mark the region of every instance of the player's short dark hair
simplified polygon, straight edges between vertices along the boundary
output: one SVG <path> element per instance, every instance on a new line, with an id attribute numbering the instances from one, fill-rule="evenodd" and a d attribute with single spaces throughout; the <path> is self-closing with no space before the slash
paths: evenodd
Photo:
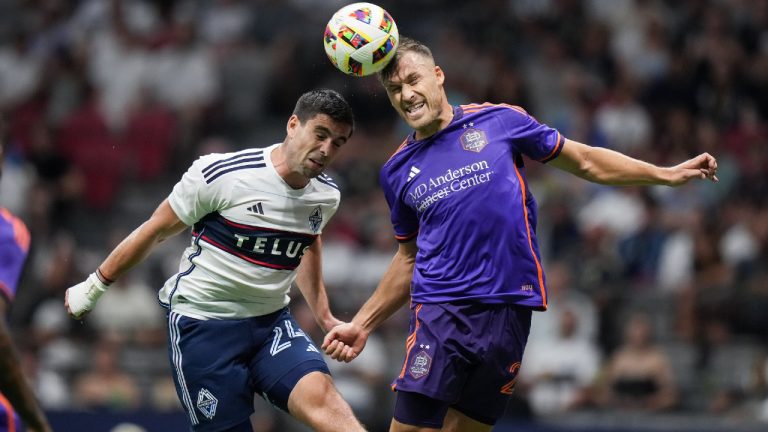
<path id="1" fill-rule="evenodd" d="M 390 79 L 396 70 L 400 60 L 406 52 L 413 52 L 419 54 L 434 61 L 434 57 L 430 48 L 421 42 L 412 38 L 401 36 L 399 42 L 398 47 L 391 61 L 378 73 L 378 77 L 381 83 L 384 84 Z"/>
<path id="2" fill-rule="evenodd" d="M 304 93 L 298 100 L 294 109 L 293 114 L 303 123 L 313 118 L 319 114 L 324 114 L 328 116 L 333 120 L 337 122 L 350 125 L 354 131 L 354 117 L 351 107 L 341 94 L 331 89 L 316 89 Z"/>

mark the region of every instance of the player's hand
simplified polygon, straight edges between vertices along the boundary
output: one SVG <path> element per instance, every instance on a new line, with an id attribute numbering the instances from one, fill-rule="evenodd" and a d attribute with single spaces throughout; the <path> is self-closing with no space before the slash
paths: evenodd
<path id="1" fill-rule="evenodd" d="M 88 312 L 93 309 L 97 301 L 108 288 L 108 285 L 101 281 L 95 273 L 91 273 L 86 280 L 66 290 L 65 295 L 65 307 L 69 315 L 76 319 L 80 319 Z"/>
<path id="2" fill-rule="evenodd" d="M 326 334 L 322 346 L 325 353 L 335 360 L 342 362 L 349 362 L 355 359 L 362 351 L 366 343 L 369 334 L 361 327 L 354 323 L 344 323 L 333 328 Z"/>
<path id="3" fill-rule="evenodd" d="M 669 181 L 669 186 L 678 186 L 686 183 L 692 179 L 709 179 L 714 182 L 718 182 L 719 180 L 716 175 L 717 171 L 717 162 L 714 157 L 707 153 L 702 154 L 671 168 L 671 177 Z"/>

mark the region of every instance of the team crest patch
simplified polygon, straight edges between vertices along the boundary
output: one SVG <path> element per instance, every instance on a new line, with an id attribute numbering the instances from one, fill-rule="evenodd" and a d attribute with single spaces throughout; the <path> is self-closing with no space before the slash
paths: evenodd
<path id="1" fill-rule="evenodd" d="M 321 224 L 323 220 L 322 212 L 320 206 L 317 206 L 313 211 L 309 217 L 309 222 L 310 228 L 315 234 L 319 231 Z"/>
<path id="2" fill-rule="evenodd" d="M 461 144 L 463 149 L 468 151 L 479 152 L 487 145 L 488 141 L 485 132 L 481 130 L 473 128 L 471 122 L 469 128 L 465 126 L 465 130 L 460 137 Z"/>
<path id="3" fill-rule="evenodd" d="M 418 379 L 428 374 L 431 366 L 432 360 L 430 356 L 426 352 L 422 350 L 415 356 L 411 362 L 409 369 L 409 373 L 414 379 Z"/>
<path id="4" fill-rule="evenodd" d="M 215 416 L 216 410 L 218 403 L 218 399 L 211 394 L 207 389 L 203 388 L 198 392 L 197 405 L 198 409 L 209 419 L 211 419 Z"/>

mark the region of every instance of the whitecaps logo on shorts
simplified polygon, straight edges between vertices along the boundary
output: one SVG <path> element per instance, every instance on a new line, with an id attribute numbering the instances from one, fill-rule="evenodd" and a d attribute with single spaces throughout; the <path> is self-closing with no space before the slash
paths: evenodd
<path id="1" fill-rule="evenodd" d="M 411 362 L 409 369 L 410 374 L 414 379 L 418 379 L 428 374 L 431 366 L 432 359 L 426 352 L 422 350 L 415 356 Z"/>
<path id="2" fill-rule="evenodd" d="M 198 392 L 197 403 L 197 408 L 204 414 L 206 418 L 211 419 L 215 416 L 216 410 L 218 403 L 217 398 L 212 395 L 207 389 L 203 388 Z"/>

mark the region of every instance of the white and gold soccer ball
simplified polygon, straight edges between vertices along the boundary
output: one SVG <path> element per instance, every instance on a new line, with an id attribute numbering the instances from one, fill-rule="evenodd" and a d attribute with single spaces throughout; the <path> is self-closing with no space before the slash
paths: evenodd
<path id="1" fill-rule="evenodd" d="M 327 55 L 335 67 L 346 74 L 356 76 L 366 76 L 377 72 L 384 68 L 394 55 L 399 41 L 399 35 L 395 20 L 382 8 L 374 4 L 362 2 L 348 5 L 341 8 L 332 16 L 326 27 L 324 35 L 324 47 Z"/>

